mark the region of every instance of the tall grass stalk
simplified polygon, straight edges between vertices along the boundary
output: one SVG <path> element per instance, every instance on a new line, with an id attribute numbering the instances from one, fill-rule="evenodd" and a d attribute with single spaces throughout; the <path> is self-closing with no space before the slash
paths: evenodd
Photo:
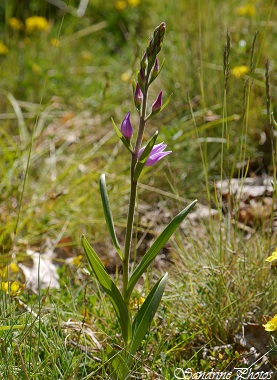
<path id="1" fill-rule="evenodd" d="M 230 196 L 230 178 L 228 177 L 229 173 L 229 143 L 230 145 L 229 137 L 227 117 L 227 96 L 228 84 L 230 73 L 230 63 L 229 59 L 231 46 L 230 48 L 230 36 L 229 31 L 227 31 L 226 38 L 226 43 L 224 48 L 223 57 L 223 73 L 224 77 L 223 100 L 222 119 L 221 150 L 220 173 L 221 190 L 220 191 L 220 208 L 219 212 L 220 218 L 220 263 L 224 265 L 226 249 L 230 247 L 230 240 L 231 206 L 231 199 L 229 195 L 228 199 L 228 203 L 227 218 L 228 223 L 227 228 L 227 237 L 226 241 L 227 247 L 225 246 L 223 249 L 222 224 L 222 202 L 223 196 L 222 190 L 223 186 L 222 186 L 224 175 L 224 159 L 225 153 L 227 156 L 227 177 L 229 181 L 228 188 L 228 192 Z M 226 144 L 226 150 L 224 148 Z"/>

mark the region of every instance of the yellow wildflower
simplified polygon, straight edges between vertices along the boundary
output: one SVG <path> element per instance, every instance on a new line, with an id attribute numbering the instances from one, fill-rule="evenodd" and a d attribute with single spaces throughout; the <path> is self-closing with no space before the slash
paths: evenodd
<path id="1" fill-rule="evenodd" d="M 50 26 L 48 21 L 46 18 L 38 16 L 30 16 L 32 17 L 28 17 L 25 21 L 26 31 L 27 33 L 31 33 L 36 30 L 40 31 L 44 31 L 49 29 Z"/>
<path id="2" fill-rule="evenodd" d="M 12 282 L 1 282 L 0 290 L 1 290 L 12 297 L 14 297 L 20 294 L 24 288 L 24 285 L 16 281 Z"/>
<path id="3" fill-rule="evenodd" d="M 0 288 L 3 292 L 8 293 L 9 289 L 9 282 L 1 282 L 1 286 Z"/>
<path id="4" fill-rule="evenodd" d="M 86 61 L 88 61 L 92 60 L 93 56 L 91 52 L 88 50 L 83 50 L 80 55 L 81 55 L 81 58 Z"/>
<path id="5" fill-rule="evenodd" d="M 127 0 L 129 5 L 134 7 L 139 5 L 140 1 L 141 0 Z"/>
<path id="6" fill-rule="evenodd" d="M 81 264 L 81 260 L 82 262 L 83 256 L 81 255 L 80 255 L 73 257 L 73 258 L 72 262 L 75 267 L 79 267 Z"/>
<path id="7" fill-rule="evenodd" d="M 248 3 L 243 6 L 237 8 L 236 11 L 238 15 L 243 16 L 247 16 L 251 17 L 255 15 L 256 11 L 254 4 L 250 3 Z"/>
<path id="8" fill-rule="evenodd" d="M 55 47 L 59 46 L 60 42 L 60 40 L 56 38 L 52 38 L 50 41 L 51 45 Z"/>
<path id="9" fill-rule="evenodd" d="M 144 302 L 145 300 L 145 298 L 141 297 L 137 298 L 139 299 L 135 298 L 134 298 L 132 302 L 130 303 L 130 307 L 132 310 L 136 310 L 140 308 Z"/>
<path id="10" fill-rule="evenodd" d="M 6 55 L 8 52 L 8 48 L 1 40 L 0 42 L 0 55 Z"/>
<path id="11" fill-rule="evenodd" d="M 249 67 L 245 65 L 240 65 L 242 66 L 236 66 L 231 70 L 231 74 L 236 78 L 238 79 L 242 77 L 249 72 Z"/>
<path id="12" fill-rule="evenodd" d="M 265 330 L 270 332 L 273 331 L 277 330 L 277 313 L 275 316 L 264 325 L 262 326 L 266 329 Z"/>
<path id="13" fill-rule="evenodd" d="M 18 273 L 19 271 L 19 269 L 16 263 L 12 262 L 9 266 L 13 273 Z"/>
<path id="14" fill-rule="evenodd" d="M 131 78 L 132 74 L 133 73 L 129 70 L 125 72 L 123 74 L 122 72 L 121 79 L 124 83 L 125 82 L 129 82 Z"/>
<path id="15" fill-rule="evenodd" d="M 15 281 L 11 283 L 10 290 L 10 296 L 13 297 L 14 297 L 20 294 L 24 289 L 24 285 L 16 281 Z"/>
<path id="16" fill-rule="evenodd" d="M 272 256 L 269 256 L 266 260 L 267 262 L 271 262 L 275 260 L 277 260 L 277 247 L 275 250 L 271 255 Z"/>
<path id="17" fill-rule="evenodd" d="M 8 23 L 11 29 L 15 30 L 16 31 L 22 30 L 24 27 L 23 23 L 20 19 L 13 17 L 9 19 Z"/>
<path id="18" fill-rule="evenodd" d="M 16 263 L 12 262 L 12 263 L 3 267 L 0 267 L 0 278 L 3 279 L 7 278 L 9 274 L 10 271 L 14 273 L 15 273 L 19 272 L 19 269 Z"/>
<path id="19" fill-rule="evenodd" d="M 41 67 L 37 64 L 36 63 L 32 63 L 31 68 L 33 73 L 38 74 L 40 74 L 42 72 Z"/>
<path id="20" fill-rule="evenodd" d="M 0 278 L 3 279 L 7 278 L 8 274 L 8 266 L 3 266 L 5 267 L 1 267 L 0 270 Z"/>
<path id="21" fill-rule="evenodd" d="M 115 8 L 120 11 L 125 9 L 127 5 L 126 1 L 122 0 L 119 0 L 115 2 Z"/>

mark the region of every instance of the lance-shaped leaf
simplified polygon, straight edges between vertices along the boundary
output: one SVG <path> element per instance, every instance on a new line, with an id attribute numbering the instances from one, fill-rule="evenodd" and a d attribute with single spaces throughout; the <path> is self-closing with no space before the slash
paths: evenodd
<path id="1" fill-rule="evenodd" d="M 146 146 L 137 163 L 135 169 L 134 175 L 134 179 L 137 180 L 139 177 L 146 162 L 148 157 L 150 154 L 158 136 L 158 131 L 155 132 L 155 133 L 149 141 Z"/>
<path id="2" fill-rule="evenodd" d="M 132 145 L 129 140 L 126 139 L 123 135 L 121 131 L 119 130 L 114 121 L 113 118 L 111 118 L 113 126 L 117 135 L 119 138 L 130 152 L 133 153 L 133 149 Z"/>
<path id="3" fill-rule="evenodd" d="M 100 175 L 100 191 L 102 202 L 105 217 L 108 230 L 112 240 L 113 244 L 117 251 L 121 259 L 123 260 L 123 255 L 118 241 L 116 236 L 112 215 L 107 191 L 105 178 L 105 174 Z"/>
<path id="4" fill-rule="evenodd" d="M 92 270 L 95 276 L 103 289 L 110 299 L 113 305 L 119 324 L 121 328 L 123 338 L 126 344 L 130 343 L 131 337 L 131 323 L 129 313 L 121 294 L 119 290 L 107 272 L 104 266 L 98 256 L 85 237 L 83 235 L 82 239 L 82 243 L 87 257 Z"/>
<path id="5" fill-rule="evenodd" d="M 153 111 L 146 117 L 146 121 L 147 121 L 160 112 L 168 105 L 171 99 L 172 95 L 172 93 L 169 98 L 167 100 L 158 111 Z"/>
<path id="6" fill-rule="evenodd" d="M 134 355 L 138 349 L 146 333 L 150 328 L 151 323 L 160 303 L 165 287 L 166 282 L 167 278 L 167 273 L 161 277 L 151 290 L 146 299 L 137 313 L 133 322 L 132 329 L 133 331 L 132 336 L 132 340 L 130 346 L 130 350 L 129 348 L 130 355 Z"/>
<path id="7" fill-rule="evenodd" d="M 132 274 L 129 280 L 127 288 L 126 297 L 127 301 L 130 297 L 133 289 L 143 273 L 145 272 L 147 268 L 155 258 L 160 251 L 184 219 L 195 204 L 196 204 L 197 200 L 195 200 L 178 214 L 172 220 L 158 237 L 153 244 L 146 253 Z"/>

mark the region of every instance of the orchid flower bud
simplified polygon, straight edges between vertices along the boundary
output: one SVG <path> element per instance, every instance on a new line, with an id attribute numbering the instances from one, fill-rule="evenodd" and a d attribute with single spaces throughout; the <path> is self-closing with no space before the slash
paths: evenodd
<path id="1" fill-rule="evenodd" d="M 142 69 L 141 68 L 139 73 L 141 81 L 144 85 L 146 81 L 144 70 Z"/>
<path id="2" fill-rule="evenodd" d="M 163 21 L 154 31 L 154 33 L 152 38 L 150 41 L 148 46 L 146 50 L 146 54 L 148 59 L 148 67 L 150 71 L 153 66 L 157 55 L 160 52 L 162 45 L 165 33 L 166 27 L 165 23 Z"/>
<path id="3" fill-rule="evenodd" d="M 140 65 L 143 70 L 145 70 L 147 66 L 147 56 L 146 52 L 145 52 L 141 60 Z"/>
<path id="4" fill-rule="evenodd" d="M 160 111 L 160 110 L 162 106 L 162 92 L 161 90 L 157 98 L 153 104 L 152 105 L 152 112 L 156 112 Z"/>
<path id="5" fill-rule="evenodd" d="M 168 146 L 162 142 L 162 143 L 153 146 L 152 151 L 151 151 L 149 156 L 146 161 L 145 166 L 152 166 L 158 162 L 160 159 L 173 152 L 171 151 L 164 151 L 164 149 Z M 138 155 L 138 159 L 141 156 L 145 148 L 146 147 L 144 147 L 140 149 Z"/>
<path id="6" fill-rule="evenodd" d="M 139 108 L 143 100 L 143 94 L 141 90 L 138 82 L 137 82 L 135 91 L 134 96 L 134 101 L 137 108 Z"/>
<path id="7" fill-rule="evenodd" d="M 142 91 L 144 91 L 146 80 L 145 74 L 143 69 L 141 68 L 137 76 L 137 79 L 140 87 Z"/>
<path id="8" fill-rule="evenodd" d="M 162 22 L 155 30 L 153 35 L 154 43 L 153 43 L 155 47 L 155 54 L 157 55 L 161 49 L 165 33 L 166 27 L 166 26 L 165 22 Z"/>
<path id="9" fill-rule="evenodd" d="M 132 136 L 133 132 L 133 129 L 130 120 L 130 112 L 128 112 L 124 118 L 123 121 L 121 125 L 121 131 L 123 136 L 128 140 L 130 140 Z"/>
<path id="10" fill-rule="evenodd" d="M 149 44 L 146 50 L 146 54 L 148 59 L 152 56 L 154 52 L 153 40 L 152 38 L 149 42 Z"/>
<path id="11" fill-rule="evenodd" d="M 151 73 L 151 82 L 153 82 L 158 75 L 159 73 L 159 66 L 158 57 L 157 59 L 156 57 L 155 62 L 153 69 Z"/>
<path id="12" fill-rule="evenodd" d="M 155 72 L 155 76 L 157 76 L 159 71 L 159 65 L 158 58 L 156 58 L 155 63 L 152 74 L 152 76 Z"/>

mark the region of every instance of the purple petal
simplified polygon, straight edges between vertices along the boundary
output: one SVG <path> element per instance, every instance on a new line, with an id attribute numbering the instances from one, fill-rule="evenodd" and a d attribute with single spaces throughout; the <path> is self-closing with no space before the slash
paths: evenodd
<path id="1" fill-rule="evenodd" d="M 168 146 L 162 142 L 158 144 L 153 147 L 151 152 L 145 164 L 145 166 L 151 166 L 155 164 L 161 159 L 165 156 L 173 152 L 171 151 L 165 151 L 164 153 L 164 149 Z M 144 146 L 143 148 L 141 148 L 138 154 L 138 158 L 140 158 L 140 157 L 143 152 L 145 148 Z"/>
<path id="2" fill-rule="evenodd" d="M 156 145 L 155 144 L 151 151 L 150 156 L 157 153 L 161 152 L 167 147 L 166 143 L 165 145 L 163 141 L 162 143 L 160 143 Z"/>
<path id="3" fill-rule="evenodd" d="M 167 152 L 162 152 L 152 155 L 149 156 L 145 164 L 145 166 L 153 166 L 155 164 L 164 157 L 169 154 L 173 152 L 171 151 L 165 151 Z"/>

